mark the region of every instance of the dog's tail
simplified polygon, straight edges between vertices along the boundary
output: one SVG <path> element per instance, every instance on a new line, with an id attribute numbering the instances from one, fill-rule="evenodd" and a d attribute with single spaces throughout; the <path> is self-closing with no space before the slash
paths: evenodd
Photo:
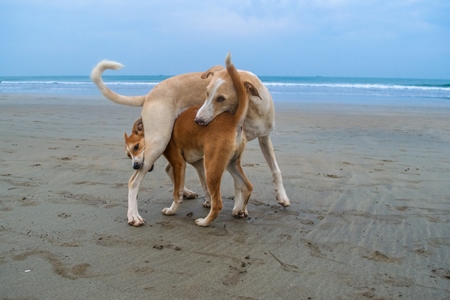
<path id="1" fill-rule="evenodd" d="M 238 106 L 234 116 L 235 123 L 237 126 L 241 126 L 245 119 L 247 113 L 249 101 L 244 84 L 239 74 L 231 60 L 231 56 L 228 52 L 225 62 L 227 71 L 231 78 L 237 94 L 238 100 Z"/>
<path id="2" fill-rule="evenodd" d="M 122 64 L 112 61 L 103 60 L 96 65 L 92 71 L 91 76 L 91 80 L 94 82 L 105 97 L 116 103 L 129 106 L 143 106 L 144 101 L 146 96 L 126 96 L 120 95 L 110 90 L 104 83 L 101 76 L 104 71 L 108 69 L 117 70 L 121 69 L 123 66 Z"/>

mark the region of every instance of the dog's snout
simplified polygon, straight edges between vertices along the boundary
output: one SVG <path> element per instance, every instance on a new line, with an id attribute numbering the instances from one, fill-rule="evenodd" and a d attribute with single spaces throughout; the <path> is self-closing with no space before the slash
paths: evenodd
<path id="1" fill-rule="evenodd" d="M 204 121 L 202 118 L 195 117 L 197 118 L 194 119 L 195 123 L 197 123 L 199 125 L 204 126 L 202 125 L 206 125 L 205 119 Z"/>
<path id="2" fill-rule="evenodd" d="M 141 168 L 142 164 L 135 162 L 133 165 L 133 169 L 135 170 L 139 170 Z"/>

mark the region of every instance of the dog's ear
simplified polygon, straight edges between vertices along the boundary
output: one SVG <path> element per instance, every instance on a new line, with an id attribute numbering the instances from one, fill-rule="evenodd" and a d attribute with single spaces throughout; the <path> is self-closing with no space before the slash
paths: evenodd
<path id="1" fill-rule="evenodd" d="M 137 126 L 138 133 L 139 132 L 143 132 L 144 130 L 142 120 Z"/>
<path id="2" fill-rule="evenodd" d="M 244 81 L 244 85 L 248 93 L 249 93 L 254 96 L 259 97 L 261 99 L 262 99 L 260 95 L 259 94 L 258 90 L 256 88 L 252 83 L 248 81 Z"/>
<path id="3" fill-rule="evenodd" d="M 216 66 L 214 66 L 209 69 L 201 75 L 201 79 L 205 79 L 209 77 L 211 75 L 213 76 L 215 72 L 225 69 L 222 66 L 218 65 Z"/>
<path id="4" fill-rule="evenodd" d="M 136 134 L 143 134 L 144 129 L 143 126 L 142 118 L 138 118 L 140 119 L 136 120 L 133 126 L 133 132 Z"/>
<path id="5" fill-rule="evenodd" d="M 127 141 L 128 137 L 125 131 L 124 136 L 125 143 Z"/>
<path id="6" fill-rule="evenodd" d="M 205 72 L 201 75 L 201 79 L 205 79 L 209 77 L 209 75 L 214 75 L 214 72 L 213 72 L 209 70 Z"/>

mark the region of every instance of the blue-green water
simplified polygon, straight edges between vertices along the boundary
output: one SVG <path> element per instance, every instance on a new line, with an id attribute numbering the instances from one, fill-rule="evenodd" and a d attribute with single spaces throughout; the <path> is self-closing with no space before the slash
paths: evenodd
<path id="1" fill-rule="evenodd" d="M 306 99 L 314 97 L 334 99 L 348 97 L 361 99 L 374 97 L 381 98 L 437 98 L 450 100 L 450 80 L 434 79 L 368 78 L 315 77 L 262 76 L 261 76 L 260 78 L 273 95 L 274 100 L 285 100 Z M 87 76 L 38 76 L 36 77 L 0 77 L 0 93 L 21 93 L 80 95 L 88 96 L 101 94 Z M 104 76 L 103 79 L 112 90 L 122 95 L 145 95 L 158 83 L 171 76 Z"/>

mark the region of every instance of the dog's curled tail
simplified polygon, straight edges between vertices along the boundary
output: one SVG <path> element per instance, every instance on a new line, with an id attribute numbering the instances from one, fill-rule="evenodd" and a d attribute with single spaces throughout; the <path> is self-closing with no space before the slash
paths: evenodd
<path id="1" fill-rule="evenodd" d="M 246 89 L 240 75 L 239 74 L 231 60 L 231 55 L 228 53 L 225 61 L 227 70 L 231 78 L 237 94 L 238 100 L 238 106 L 234 115 L 234 119 L 236 123 L 236 125 L 241 126 L 245 119 L 247 113 L 249 101 L 248 96 L 246 92 Z"/>
<path id="2" fill-rule="evenodd" d="M 117 62 L 111 61 L 103 60 L 96 65 L 93 69 L 91 75 L 91 79 L 97 86 L 103 95 L 107 98 L 116 103 L 129 106 L 143 106 L 144 101 L 146 96 L 126 96 L 120 95 L 110 90 L 104 83 L 101 76 L 104 71 L 108 69 L 117 70 L 123 68 L 123 65 Z"/>

